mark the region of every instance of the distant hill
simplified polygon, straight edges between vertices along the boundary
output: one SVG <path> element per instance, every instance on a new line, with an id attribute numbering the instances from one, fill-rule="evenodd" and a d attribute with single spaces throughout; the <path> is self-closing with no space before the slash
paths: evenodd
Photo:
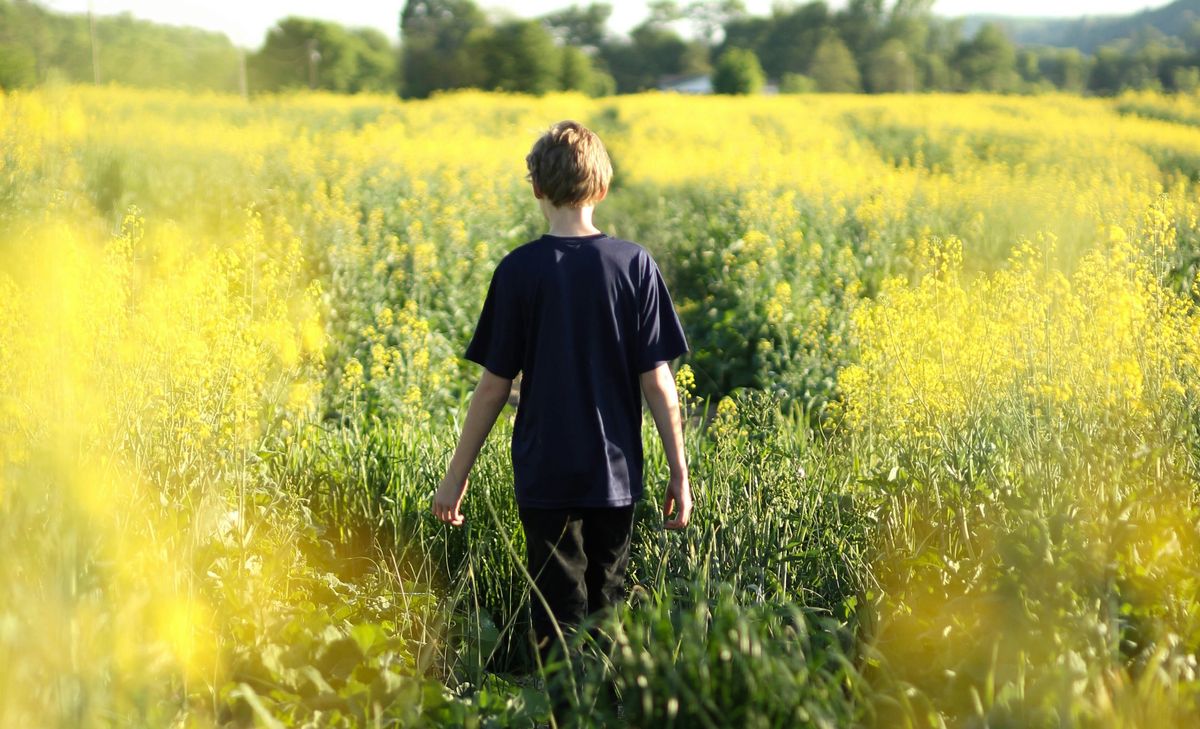
<path id="1" fill-rule="evenodd" d="M 1176 0 L 1164 6 L 1125 16 L 1090 16 L 1073 19 L 1012 17 L 996 15 L 972 15 L 963 18 L 963 32 L 970 37 L 986 22 L 998 23 L 1019 45 L 1035 45 L 1077 48 L 1087 53 L 1092 53 L 1101 46 L 1134 37 L 1147 31 L 1182 40 L 1196 21 L 1200 21 L 1200 0 Z"/>

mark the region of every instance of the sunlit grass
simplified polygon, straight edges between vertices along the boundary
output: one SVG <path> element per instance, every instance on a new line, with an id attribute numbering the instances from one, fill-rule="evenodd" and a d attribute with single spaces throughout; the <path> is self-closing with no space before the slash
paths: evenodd
<path id="1" fill-rule="evenodd" d="M 547 713 L 525 632 L 528 583 L 506 449 L 513 410 L 505 411 L 473 474 L 464 530 L 447 530 L 427 513 L 477 371 L 460 359 L 492 270 L 504 252 L 544 230 L 521 179 L 523 151 L 549 122 L 574 117 L 600 132 L 615 159 L 616 185 L 596 216 L 602 230 L 646 244 L 665 270 L 693 349 L 680 373 L 698 512 L 684 534 L 663 533 L 657 501 L 667 469 L 651 425 L 646 423 L 648 500 L 638 507 L 629 605 L 593 626 L 601 639 L 574 664 L 582 722 L 605 716 L 599 687 L 612 676 L 633 724 L 679 726 L 1189 725 L 1196 720 L 1197 568 L 1198 229 L 1195 180 L 1200 149 L 1194 99 L 952 96 L 719 98 L 448 95 L 425 101 L 304 95 L 254 100 L 117 89 L 50 88 L 0 97 L 0 637 L 0 724 L 16 726 L 315 725 L 529 725 Z"/>

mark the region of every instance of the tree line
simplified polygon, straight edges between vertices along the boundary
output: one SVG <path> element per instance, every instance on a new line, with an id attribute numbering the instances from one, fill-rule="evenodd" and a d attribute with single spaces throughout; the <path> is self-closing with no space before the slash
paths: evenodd
<path id="1" fill-rule="evenodd" d="M 56 81 L 76 83 L 115 82 L 132 86 L 234 91 L 239 87 L 240 53 L 223 33 L 161 25 L 122 15 L 96 18 L 93 24 L 86 15 L 53 13 L 32 2 L 0 0 L 0 88 L 9 89 Z"/>
<path id="2" fill-rule="evenodd" d="M 628 93 L 657 87 L 666 78 L 710 74 L 715 91 L 753 93 L 769 80 L 782 92 L 871 92 L 960 91 L 1031 92 L 1055 89 L 1108 94 L 1135 87 L 1190 92 L 1200 85 L 1200 22 L 1173 38 L 1151 31 L 1101 47 L 1094 55 L 1073 48 L 1016 47 L 997 23 L 984 24 L 970 38 L 963 35 L 961 21 L 939 18 L 932 13 L 933 0 L 851 0 L 839 11 L 822 1 L 776 6 L 768 16 L 750 15 L 741 0 L 650 1 L 648 18 L 622 39 L 606 28 L 613 6 L 603 2 L 572 6 L 534 20 L 510 19 L 491 23 L 472 0 L 407 0 L 401 19 L 401 95 L 420 98 L 440 89 L 474 87 L 539 93 L 554 89 L 576 89 L 594 93 Z"/>
<path id="3" fill-rule="evenodd" d="M 852 0 L 836 11 L 823 2 L 776 6 L 769 15 L 751 15 L 741 0 L 654 0 L 644 21 L 622 37 L 608 29 L 613 6 L 604 2 L 576 5 L 533 19 L 486 14 L 473 0 L 406 0 L 401 11 L 399 48 L 378 30 L 350 28 L 332 22 L 289 17 L 273 26 L 259 49 L 245 54 L 222 34 L 154 24 L 124 16 L 96 18 L 50 12 L 27 0 L 0 0 L 0 88 L 15 88 L 57 79 L 204 90 L 266 92 L 308 87 L 338 92 L 393 92 L 418 99 L 444 89 L 475 88 L 539 94 L 559 90 L 575 90 L 596 96 L 658 88 L 663 82 L 690 76 L 708 76 L 717 92 L 752 93 L 771 83 L 781 92 L 888 92 L 955 91 L 1028 92 L 1057 89 L 1079 93 L 1112 94 L 1132 87 L 1194 92 L 1200 85 L 1200 22 L 1171 36 L 1147 30 L 1087 54 L 1072 48 L 1016 47 L 999 25 L 985 24 L 968 37 L 959 22 L 932 14 L 932 0 Z"/>

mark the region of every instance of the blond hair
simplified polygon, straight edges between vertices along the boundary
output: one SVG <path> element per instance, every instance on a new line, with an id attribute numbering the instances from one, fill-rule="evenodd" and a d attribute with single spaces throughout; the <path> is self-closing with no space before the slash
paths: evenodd
<path id="1" fill-rule="evenodd" d="M 526 179 L 531 180 L 548 200 L 557 207 L 567 206 L 577 208 L 598 202 L 609 186 L 613 172 L 610 159 L 604 146 L 597 135 L 579 123 L 565 119 L 554 125 L 536 141 L 526 159 L 528 172 Z"/>

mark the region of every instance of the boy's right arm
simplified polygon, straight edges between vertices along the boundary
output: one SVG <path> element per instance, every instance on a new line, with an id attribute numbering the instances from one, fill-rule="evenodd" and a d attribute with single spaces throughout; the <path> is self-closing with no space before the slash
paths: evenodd
<path id="1" fill-rule="evenodd" d="M 682 428 L 677 392 L 674 377 L 668 365 L 665 361 L 655 368 L 640 375 L 640 384 L 663 444 L 670 471 L 670 479 L 663 508 L 666 521 L 664 527 L 668 529 L 681 529 L 687 525 L 692 509 L 692 500 L 683 443 Z M 676 515 L 671 518 L 672 511 Z"/>
<path id="2" fill-rule="evenodd" d="M 432 511 L 442 521 L 455 526 L 460 526 L 464 519 L 460 511 L 460 506 L 468 485 L 468 476 L 488 435 L 510 394 L 512 380 L 493 373 L 485 369 L 470 402 L 460 438 L 445 475 L 432 500 Z"/>

